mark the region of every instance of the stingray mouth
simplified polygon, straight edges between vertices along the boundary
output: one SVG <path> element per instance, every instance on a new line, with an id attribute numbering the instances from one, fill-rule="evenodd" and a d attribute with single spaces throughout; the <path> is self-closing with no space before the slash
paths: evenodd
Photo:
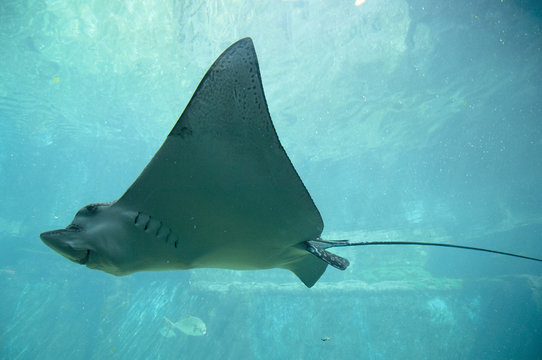
<path id="1" fill-rule="evenodd" d="M 83 265 L 87 264 L 88 261 L 90 256 L 90 250 L 86 250 L 86 255 L 82 258 L 78 260 L 71 260 L 79 264 Z"/>
<path id="2" fill-rule="evenodd" d="M 64 229 L 46 232 L 40 234 L 40 239 L 49 247 L 68 259 L 76 263 L 83 265 L 87 263 L 89 259 L 90 255 L 90 249 L 79 249 L 72 247 L 71 242 L 73 242 L 72 236 L 71 232 Z"/>

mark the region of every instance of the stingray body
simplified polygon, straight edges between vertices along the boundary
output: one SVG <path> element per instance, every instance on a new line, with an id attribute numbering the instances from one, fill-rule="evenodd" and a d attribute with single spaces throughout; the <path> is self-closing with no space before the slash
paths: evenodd
<path id="1" fill-rule="evenodd" d="M 271 120 L 263 90 L 257 58 L 250 37 L 233 44 L 218 58 L 205 75 L 187 106 L 160 149 L 137 179 L 121 198 L 114 202 L 89 205 L 80 210 L 68 228 L 42 233 L 40 238 L 50 247 L 72 261 L 116 275 L 124 275 L 139 271 L 203 268 L 252 269 L 281 268 L 291 270 L 310 288 L 323 273 L 329 261 L 338 260 L 338 267 L 344 266 L 344 261 L 322 249 L 317 253 L 308 249 L 308 241 L 318 241 L 324 225 L 319 212 L 280 143 Z"/>

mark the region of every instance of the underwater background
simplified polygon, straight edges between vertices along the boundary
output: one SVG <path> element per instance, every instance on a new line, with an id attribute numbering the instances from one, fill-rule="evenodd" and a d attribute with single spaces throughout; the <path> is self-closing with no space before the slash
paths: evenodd
<path id="1" fill-rule="evenodd" d="M 522 0 L 431 1 L 411 0 L 349 0 L 67 1 L 1 0 L 0 11 L 0 359 L 542 359 L 542 264 L 493 254 L 425 247 L 377 246 L 333 250 L 352 262 L 344 273 L 331 267 L 310 290 L 286 270 L 236 271 L 210 269 L 147 273 L 117 277 L 72 263 L 45 246 L 39 239 L 40 232 L 65 227 L 83 205 L 118 199 L 146 165 L 172 128 L 211 63 L 233 42 L 249 35 L 254 41 L 270 113 L 282 143 L 326 222 L 323 237 L 330 239 L 448 242 L 542 257 L 542 2 Z M 172 325 L 198 318 L 207 329 L 204 337 Z"/>

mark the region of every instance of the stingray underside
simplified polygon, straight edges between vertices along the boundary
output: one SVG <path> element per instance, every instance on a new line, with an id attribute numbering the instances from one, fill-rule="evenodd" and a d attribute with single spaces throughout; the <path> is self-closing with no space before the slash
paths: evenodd
<path id="1" fill-rule="evenodd" d="M 319 212 L 280 143 L 269 114 L 263 90 L 257 58 L 251 39 L 245 38 L 232 45 L 218 58 L 205 75 L 183 113 L 160 149 L 135 182 L 115 204 L 148 214 L 168 225 L 180 238 L 176 259 L 187 268 L 210 267 L 237 269 L 259 269 L 279 267 L 291 270 L 308 286 L 313 286 L 328 265 L 307 251 L 304 242 L 318 238 L 324 227 Z"/>

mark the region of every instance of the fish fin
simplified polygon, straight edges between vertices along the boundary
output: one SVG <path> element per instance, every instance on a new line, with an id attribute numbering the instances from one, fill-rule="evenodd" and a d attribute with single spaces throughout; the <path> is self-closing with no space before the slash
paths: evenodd
<path id="1" fill-rule="evenodd" d="M 169 324 L 170 327 L 174 326 L 172 327 L 176 326 L 175 325 L 171 320 L 164 316 L 164 320 Z"/>

